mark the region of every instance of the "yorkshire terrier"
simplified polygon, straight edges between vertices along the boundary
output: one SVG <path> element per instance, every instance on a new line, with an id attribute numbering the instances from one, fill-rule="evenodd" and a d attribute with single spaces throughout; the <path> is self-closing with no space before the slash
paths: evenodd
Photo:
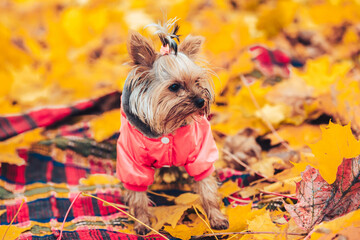
<path id="1" fill-rule="evenodd" d="M 154 169 L 169 166 L 184 166 L 186 170 L 195 180 L 195 192 L 199 194 L 202 205 L 213 229 L 226 229 L 229 225 L 227 218 L 220 212 L 216 180 L 212 175 L 214 168 L 213 164 L 218 158 L 218 151 L 213 138 L 207 116 L 214 98 L 213 86 L 209 70 L 195 63 L 203 41 L 202 37 L 189 35 L 178 46 L 179 38 L 178 32 L 179 28 L 175 19 L 167 21 L 164 25 L 158 24 L 152 24 L 157 27 L 156 33 L 159 37 L 162 44 L 161 51 L 157 53 L 151 43 L 139 33 L 131 32 L 128 41 L 128 50 L 131 60 L 132 69 L 125 82 L 122 95 L 121 125 L 120 134 L 117 144 L 117 175 L 127 190 L 125 200 L 134 216 L 145 224 L 150 225 L 150 215 L 148 209 L 150 201 L 146 193 L 147 187 L 154 182 Z M 137 234 L 145 235 L 149 231 L 144 225 L 136 222 L 134 228 Z"/>

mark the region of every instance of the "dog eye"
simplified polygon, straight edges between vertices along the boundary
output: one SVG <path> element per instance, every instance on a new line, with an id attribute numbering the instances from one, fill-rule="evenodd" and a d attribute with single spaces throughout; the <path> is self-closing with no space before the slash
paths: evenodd
<path id="1" fill-rule="evenodd" d="M 176 84 L 172 84 L 169 88 L 169 90 L 173 92 L 177 92 L 179 90 L 180 86 L 180 84 L 174 83 Z"/>

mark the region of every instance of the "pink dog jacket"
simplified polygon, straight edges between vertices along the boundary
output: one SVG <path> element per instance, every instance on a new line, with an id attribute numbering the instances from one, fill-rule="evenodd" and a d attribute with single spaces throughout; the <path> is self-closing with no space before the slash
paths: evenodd
<path id="1" fill-rule="evenodd" d="M 166 166 L 184 166 L 189 175 L 194 177 L 195 181 L 200 181 L 210 175 L 214 170 L 213 164 L 218 158 L 218 151 L 214 140 L 212 134 L 209 123 L 205 117 L 203 117 L 190 125 L 185 126 L 178 129 L 173 133 L 155 139 L 146 137 L 128 122 L 124 113 L 122 111 L 120 135 L 117 142 L 117 176 L 122 182 L 125 188 L 135 191 L 146 191 L 148 186 L 153 184 L 155 168 L 160 168 Z"/>

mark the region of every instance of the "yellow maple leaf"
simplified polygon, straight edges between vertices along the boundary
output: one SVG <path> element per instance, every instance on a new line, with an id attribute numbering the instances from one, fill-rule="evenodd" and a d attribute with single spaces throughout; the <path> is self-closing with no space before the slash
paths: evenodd
<path id="1" fill-rule="evenodd" d="M 304 72 L 294 69 L 294 73 L 305 81 L 308 86 L 314 87 L 314 95 L 318 95 L 326 93 L 329 91 L 330 86 L 334 84 L 338 80 L 344 77 L 348 73 L 352 66 L 351 62 L 347 61 L 343 61 L 338 63 L 331 63 L 329 55 L 325 55 L 314 60 L 307 60 L 306 71 Z"/>
<path id="2" fill-rule="evenodd" d="M 299 126 L 293 126 L 289 125 L 281 126 L 278 130 L 277 128 L 277 132 L 281 138 L 288 142 L 291 147 L 300 149 L 304 147 L 304 145 L 310 144 L 320 140 L 321 136 L 321 131 L 319 126 L 307 124 L 303 124 Z M 271 141 L 272 145 L 274 145 L 280 143 L 279 139 L 273 134 L 268 134 L 267 136 Z"/>
<path id="3" fill-rule="evenodd" d="M 12 164 L 21 165 L 25 164 L 24 160 L 18 156 L 17 151 L 18 148 L 28 148 L 30 147 L 32 143 L 42 140 L 44 138 L 41 134 L 42 129 L 38 128 L 22 134 L 13 137 L 5 141 L 1 142 L 0 143 L 0 163 L 4 163 L 4 162 Z"/>
<path id="4" fill-rule="evenodd" d="M 228 181 L 223 184 L 222 185 L 218 190 L 218 191 L 223 197 L 227 197 L 234 193 L 239 191 L 240 189 L 240 188 L 236 182 L 230 181 Z"/>
<path id="5" fill-rule="evenodd" d="M 274 166 L 278 164 L 283 165 L 285 165 L 284 161 L 281 158 L 277 157 L 270 157 L 263 159 L 254 163 L 252 163 L 250 167 L 255 171 L 257 171 L 267 177 L 272 177 L 274 174 L 275 168 Z"/>
<path id="6" fill-rule="evenodd" d="M 248 221 L 248 226 L 247 230 L 254 232 L 280 232 L 280 228 L 276 226 L 273 222 L 268 211 L 265 211 L 263 214 L 255 216 L 252 220 Z M 241 239 L 252 239 L 267 240 L 271 240 L 275 239 L 276 235 L 272 234 L 257 234 L 255 235 L 246 235 Z"/>
<path id="7" fill-rule="evenodd" d="M 199 201 L 199 197 L 201 197 L 197 194 L 189 193 L 184 193 L 175 198 L 175 204 L 182 205 L 192 205 L 197 202 Z"/>
<path id="8" fill-rule="evenodd" d="M 183 215 L 185 211 L 193 207 L 190 205 L 175 205 L 173 206 L 162 206 L 158 207 L 150 208 L 150 210 L 153 216 L 157 218 L 157 222 L 154 227 L 155 230 L 161 229 L 164 225 L 165 223 L 169 223 L 174 229 L 180 219 Z"/>
<path id="9" fill-rule="evenodd" d="M 335 235 L 341 231 L 341 230 L 345 230 L 349 228 L 350 227 L 355 227 L 359 229 L 360 229 L 360 210 L 356 210 L 345 215 L 337 218 L 331 221 L 325 222 L 320 223 L 322 224 L 317 225 L 314 227 L 314 231 L 311 235 L 311 239 L 317 240 L 318 239 L 334 239 L 332 238 L 324 238 L 327 236 Z"/>
<path id="10" fill-rule="evenodd" d="M 6 238 L 4 238 L 4 239 L 9 240 L 13 240 L 17 239 L 20 235 L 22 233 L 30 229 L 32 227 L 25 227 L 23 228 L 12 225 L 11 225 L 8 230 L 6 234 Z M 0 228 L 0 239 L 3 239 L 4 235 L 6 230 L 7 230 L 8 226 L 6 225 L 1 225 Z"/>
<path id="11" fill-rule="evenodd" d="M 120 130 L 120 109 L 116 109 L 111 111 L 103 113 L 103 114 L 96 118 L 90 121 L 90 125 L 94 135 L 94 139 L 99 142 L 104 140 L 110 137 L 116 132 Z"/>
<path id="12" fill-rule="evenodd" d="M 195 214 L 191 214 L 190 213 L 189 218 L 193 222 L 186 225 L 183 224 L 175 226 L 175 228 L 174 228 L 170 226 L 164 226 L 164 230 L 171 234 L 174 237 L 184 240 L 191 239 L 192 236 L 197 236 L 209 232 L 208 228 L 202 220 Z"/>
<path id="13" fill-rule="evenodd" d="M 237 207 L 228 206 L 226 209 L 226 216 L 228 217 L 229 223 L 229 228 L 225 231 L 230 232 L 237 232 L 245 230 L 245 229 L 247 225 L 247 219 L 251 218 L 252 214 L 251 208 L 251 204 L 247 204 L 249 205 L 241 206 L 235 206 Z M 217 231 L 219 232 L 223 232 L 223 230 L 221 231 Z"/>
<path id="14" fill-rule="evenodd" d="M 82 185 L 88 185 L 86 186 L 96 185 L 115 184 L 117 184 L 121 181 L 115 177 L 111 175 L 105 174 L 91 174 L 91 175 L 86 178 L 87 179 L 83 178 L 79 180 L 79 182 Z"/>
<path id="15" fill-rule="evenodd" d="M 9 95 L 11 99 L 16 100 L 19 104 L 24 105 L 28 107 L 31 107 L 40 105 L 44 105 L 52 96 L 50 92 L 50 82 L 44 78 L 39 70 L 36 70 L 28 66 L 26 66 L 21 69 L 12 69 L 13 83 L 10 90 Z"/>
<path id="16" fill-rule="evenodd" d="M 172 236 L 183 240 L 187 240 L 191 239 L 192 236 L 204 234 L 205 228 L 201 228 L 197 226 L 195 227 L 191 227 L 181 224 L 183 225 L 178 225 L 175 227 L 174 228 L 170 226 L 165 226 L 164 229 L 167 232 Z"/>
<path id="17" fill-rule="evenodd" d="M 269 105 L 271 104 L 265 104 L 264 107 L 256 111 L 255 114 L 258 118 L 260 118 L 264 121 L 268 121 L 273 124 L 276 125 L 280 123 L 285 120 L 285 118 L 289 115 L 290 111 L 290 108 L 287 106 L 283 104 Z"/>
<path id="18" fill-rule="evenodd" d="M 262 30 L 266 33 L 268 37 L 272 37 L 276 35 L 279 31 L 291 23 L 293 19 L 297 9 L 298 5 L 295 1 L 287 1 L 281 0 L 283 1 L 277 1 L 277 4 L 274 6 L 270 5 L 263 5 L 260 9 L 260 14 L 259 12 L 257 27 Z"/>
<path id="19" fill-rule="evenodd" d="M 352 158 L 358 156 L 360 153 L 360 141 L 356 140 L 352 133 L 350 124 L 343 126 L 330 122 L 328 126 L 324 127 L 321 127 L 322 135 L 322 139 L 316 143 L 309 145 L 315 157 L 310 163 L 315 168 L 319 169 L 321 176 L 331 185 L 335 180 L 338 167 L 340 165 L 344 158 Z"/>

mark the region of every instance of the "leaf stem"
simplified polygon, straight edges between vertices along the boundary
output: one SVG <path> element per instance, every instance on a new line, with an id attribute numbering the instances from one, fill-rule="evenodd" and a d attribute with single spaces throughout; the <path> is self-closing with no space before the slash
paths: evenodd
<path id="1" fill-rule="evenodd" d="M 210 230 L 212 233 L 213 234 L 209 234 L 209 236 L 213 236 L 218 240 L 217 236 L 215 235 L 218 235 L 214 233 L 214 232 L 209 225 L 200 215 L 197 210 L 195 206 L 193 204 L 193 207 L 197 215 L 206 225 Z"/>
<path id="2" fill-rule="evenodd" d="M 260 193 L 271 195 L 280 196 L 280 197 L 289 198 L 295 200 L 299 200 L 295 197 L 294 197 L 287 195 L 282 194 L 274 192 L 269 192 L 261 190 L 260 189 Z"/>
<path id="3" fill-rule="evenodd" d="M 227 154 L 230 157 L 245 168 L 247 170 L 251 171 L 255 173 L 261 177 L 267 179 L 269 178 L 265 176 L 259 172 L 254 170 L 249 166 L 241 160 L 236 156 L 227 150 L 226 149 L 222 149 L 223 153 Z"/>
<path id="4" fill-rule="evenodd" d="M 83 196 L 86 196 L 94 198 L 107 204 L 108 205 L 113 207 L 119 211 L 123 213 L 134 220 L 147 227 L 148 228 L 161 236 L 166 239 L 169 240 L 166 236 L 160 233 L 146 224 L 136 218 L 130 214 L 123 210 L 119 208 L 115 205 L 112 203 L 106 201 L 102 199 L 97 197 L 90 194 L 82 193 Z"/>
<path id="5" fill-rule="evenodd" d="M 245 77 L 242 75 L 240 76 L 243 83 L 248 90 L 251 98 L 255 106 L 259 111 L 259 112 L 261 115 L 262 119 L 266 125 L 271 131 L 274 135 L 287 150 L 292 151 L 294 151 L 293 150 L 286 142 L 277 132 L 265 115 L 263 113 L 257 101 L 250 88 L 246 82 Z"/>
<path id="6" fill-rule="evenodd" d="M 208 234 L 192 236 L 192 239 L 203 239 L 201 238 L 217 235 L 217 236 L 226 235 L 238 235 L 259 234 L 271 234 L 275 235 L 277 234 L 281 234 L 281 232 L 253 232 L 247 231 L 249 232 L 224 232 L 220 233 Z M 305 236 L 308 234 L 300 233 L 286 233 L 287 235 L 298 236 Z"/>
<path id="7" fill-rule="evenodd" d="M 2 240 L 4 240 L 7 233 L 13 223 L 21 209 L 25 201 L 26 200 L 22 199 L 22 202 L 17 211 L 15 215 L 10 223 L 7 228 L 3 236 Z"/>

